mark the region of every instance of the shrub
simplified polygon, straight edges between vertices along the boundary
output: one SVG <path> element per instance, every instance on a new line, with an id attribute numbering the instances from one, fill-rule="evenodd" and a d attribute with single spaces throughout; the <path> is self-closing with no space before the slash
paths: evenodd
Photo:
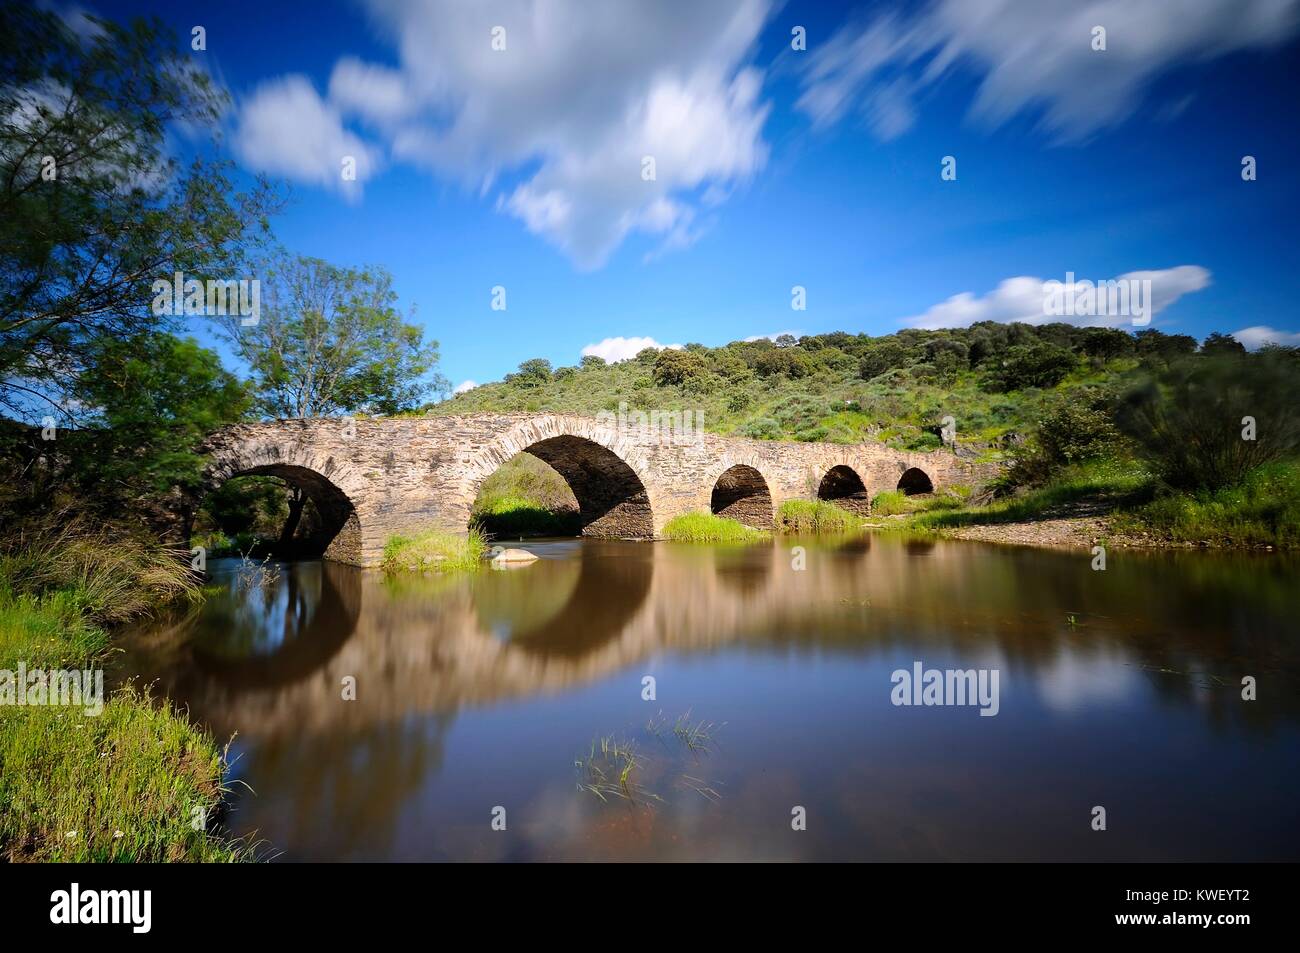
<path id="1" fill-rule="evenodd" d="M 1136 441 L 1140 449 L 1166 483 L 1177 488 L 1214 490 L 1241 482 L 1249 472 L 1262 465 L 1294 456 L 1300 448 L 1300 425 L 1294 411 L 1295 394 L 1300 390 L 1300 368 L 1293 362 L 1270 355 L 1228 354 L 1179 359 L 1125 395 L 1117 415 L 1117 426 Z M 1254 421 L 1254 439 L 1246 439 L 1247 418 Z"/>

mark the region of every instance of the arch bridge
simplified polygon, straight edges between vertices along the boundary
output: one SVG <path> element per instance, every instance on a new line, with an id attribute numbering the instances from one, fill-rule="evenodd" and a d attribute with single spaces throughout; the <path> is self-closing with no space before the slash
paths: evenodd
<path id="1" fill-rule="evenodd" d="M 869 500 L 883 489 L 925 494 L 949 484 L 983 482 L 996 473 L 995 465 L 971 463 L 948 451 L 904 452 L 877 443 L 841 444 L 749 440 L 700 432 L 653 432 L 609 419 L 550 413 L 506 413 L 378 419 L 327 418 L 281 420 L 231 425 L 212 434 L 205 447 L 210 459 L 203 481 L 205 493 L 240 475 L 273 475 L 301 488 L 319 511 L 318 544 L 326 558 L 363 566 L 377 564 L 388 537 L 432 527 L 466 533 L 472 507 L 483 481 L 514 455 L 525 451 L 548 463 L 567 481 L 578 503 L 583 535 L 610 538 L 655 538 L 671 518 L 690 511 L 708 510 L 758 528 L 771 528 L 777 506 L 791 499 L 823 499 L 860 513 L 869 512 Z M 198 500 L 185 501 L 185 532 Z"/>

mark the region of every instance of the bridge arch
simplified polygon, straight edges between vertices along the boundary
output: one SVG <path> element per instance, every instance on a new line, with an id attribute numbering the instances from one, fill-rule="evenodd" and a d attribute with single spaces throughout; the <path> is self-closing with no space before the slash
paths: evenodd
<path id="1" fill-rule="evenodd" d="M 724 470 L 714 481 L 710 499 L 710 511 L 716 515 L 736 520 L 755 529 L 768 530 L 772 528 L 774 520 L 773 501 L 767 481 L 756 467 L 743 463 L 736 463 Z"/>
<path id="2" fill-rule="evenodd" d="M 864 482 L 857 470 L 846 464 L 837 464 L 828 469 L 820 482 L 817 492 L 818 499 L 829 502 L 855 513 L 866 515 L 870 508 L 870 495 Z"/>
<path id="3" fill-rule="evenodd" d="M 489 445 L 472 461 L 465 499 L 472 504 L 487 477 L 517 453 L 529 453 L 551 466 L 568 484 L 578 504 L 581 536 L 608 538 L 649 538 L 654 536 L 653 507 L 644 454 L 632 439 L 619 434 L 616 428 L 597 420 L 563 415 L 546 415 L 519 423 Z"/>
<path id="4" fill-rule="evenodd" d="M 905 469 L 901 475 L 896 488 L 909 496 L 930 493 L 934 491 L 934 483 L 929 473 L 918 467 L 913 466 Z"/>
<path id="5" fill-rule="evenodd" d="M 281 443 L 262 441 L 244 443 L 236 440 L 214 452 L 205 473 L 196 504 L 206 495 L 230 480 L 247 476 L 273 476 L 302 491 L 304 500 L 310 500 L 319 516 L 319 523 L 309 527 L 306 541 L 310 550 L 325 559 L 356 565 L 364 564 L 362 526 L 354 502 L 364 491 L 360 476 L 347 465 L 337 463 L 333 456 L 322 456 L 299 443 Z"/>

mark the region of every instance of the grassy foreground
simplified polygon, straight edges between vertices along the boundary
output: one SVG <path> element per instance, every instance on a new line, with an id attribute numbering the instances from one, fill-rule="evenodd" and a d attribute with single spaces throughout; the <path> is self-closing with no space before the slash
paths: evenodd
<path id="1" fill-rule="evenodd" d="M 692 542 L 742 543 L 755 542 L 770 538 L 770 534 L 747 526 L 735 520 L 704 512 L 690 512 L 675 517 L 664 526 L 663 536 L 669 540 Z"/>
<path id="2" fill-rule="evenodd" d="M 486 538 L 479 528 L 473 526 L 465 537 L 438 530 L 426 530 L 411 536 L 391 536 L 386 544 L 381 564 L 383 571 L 388 574 L 469 571 L 480 569 L 487 546 Z"/>
<path id="3" fill-rule="evenodd" d="M 216 834 L 210 820 L 218 813 L 224 789 L 224 755 L 213 739 L 168 706 L 129 686 L 105 699 L 102 712 L 90 716 L 82 706 L 54 705 L 24 706 L 0 705 L 0 859 L 15 861 L 230 861 L 245 858 L 247 849 Z M 0 559 L 0 670 L 100 668 L 111 643 L 108 624 L 135 618 L 176 597 L 197 597 L 198 588 L 180 554 L 146 540 L 71 520 L 55 528 L 52 523 L 4 541 Z"/>

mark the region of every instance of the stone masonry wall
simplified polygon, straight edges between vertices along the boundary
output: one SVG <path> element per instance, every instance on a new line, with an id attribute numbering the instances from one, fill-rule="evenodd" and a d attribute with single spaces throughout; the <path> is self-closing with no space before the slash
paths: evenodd
<path id="1" fill-rule="evenodd" d="M 211 435 L 206 447 L 212 457 L 204 482 L 209 491 L 232 477 L 254 472 L 273 473 L 318 489 L 322 478 L 353 504 L 344 530 L 329 548 L 328 557 L 360 565 L 375 565 L 389 536 L 430 526 L 465 533 L 474 500 L 483 481 L 510 457 L 531 449 L 562 473 L 574 488 L 588 535 L 625 536 L 659 535 L 672 517 L 693 510 L 709 511 L 714 487 L 723 473 L 738 465 L 755 469 L 765 481 L 774 509 L 787 499 L 813 499 L 831 467 L 848 467 L 861 478 L 868 497 L 897 486 L 901 474 L 913 466 L 925 471 L 936 489 L 952 483 L 979 484 L 996 475 L 995 465 L 970 463 L 947 450 L 921 453 L 897 451 L 880 444 L 847 445 L 749 440 L 704 433 L 660 439 L 644 433 L 622 431 L 605 420 L 563 414 L 479 414 L 369 420 L 344 418 L 298 419 L 232 425 Z"/>

